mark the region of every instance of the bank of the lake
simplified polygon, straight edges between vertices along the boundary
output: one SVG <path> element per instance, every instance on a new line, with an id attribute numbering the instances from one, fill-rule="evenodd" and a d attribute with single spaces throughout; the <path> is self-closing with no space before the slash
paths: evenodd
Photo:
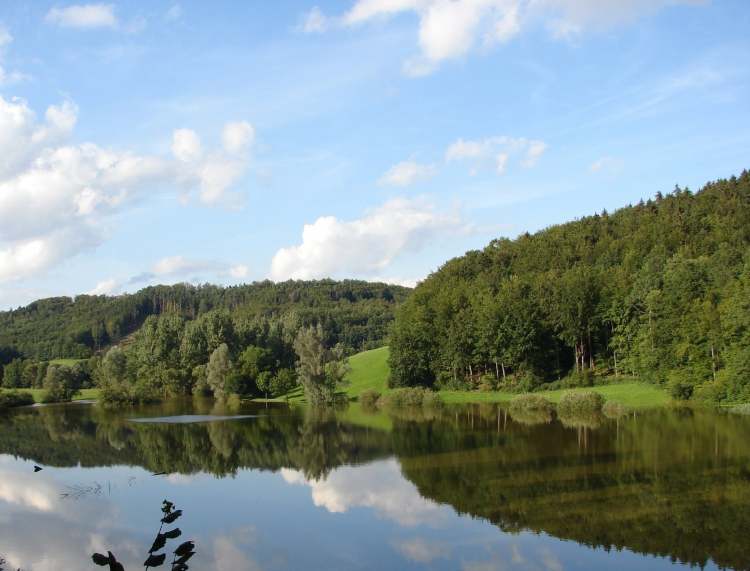
<path id="1" fill-rule="evenodd" d="M 350 371 L 347 376 L 348 383 L 342 390 L 350 400 L 356 400 L 364 391 L 376 391 L 382 394 L 386 394 L 393 390 L 388 387 L 389 369 L 388 365 L 389 349 L 388 346 L 358 353 L 349 358 Z M 612 383 L 585 388 L 562 389 L 549 391 L 540 391 L 536 393 L 556 404 L 565 392 L 585 390 L 598 392 L 606 399 L 634 408 L 642 408 L 664 406 L 671 402 L 670 396 L 659 387 L 647 383 L 617 381 L 614 377 Z M 502 391 L 440 391 L 441 399 L 447 404 L 496 403 L 508 402 L 518 394 Z M 282 397 L 268 400 L 272 402 L 300 402 L 304 400 L 304 396 L 299 388 Z"/>
<path id="2" fill-rule="evenodd" d="M 99 397 L 99 389 L 95 388 L 90 388 L 88 389 L 81 389 L 73 398 L 74 401 L 89 400 L 97 400 Z M 33 397 L 35 403 L 41 403 L 44 392 L 44 389 L 27 389 L 14 389 L 15 392 L 29 394 Z M 0 389 L 1 392 L 9 391 L 9 389 Z"/>

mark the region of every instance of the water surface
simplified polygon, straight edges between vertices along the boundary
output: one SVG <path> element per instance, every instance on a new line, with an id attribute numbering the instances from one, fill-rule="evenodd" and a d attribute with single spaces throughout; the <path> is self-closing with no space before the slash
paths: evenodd
<path id="1" fill-rule="evenodd" d="M 336 412 L 250 405 L 231 410 L 206 402 L 189 402 L 112 413 L 94 406 L 58 406 L 19 410 L 0 415 L 0 555 L 23 570 L 98 569 L 89 561 L 92 552 L 112 550 L 128 569 L 139 569 L 158 527 L 160 502 L 167 497 L 185 512 L 178 523 L 186 539 L 194 539 L 198 550 L 190 568 L 207 570 L 362 569 L 565 570 L 707 568 L 750 569 L 747 539 L 750 528 L 750 419 L 700 410 L 658 410 L 612 419 L 600 417 L 554 420 L 512 416 L 497 406 L 449 407 L 440 412 L 407 411 L 396 414 L 370 414 L 358 407 Z M 162 422 L 166 419 L 195 415 L 203 422 Z M 130 422 L 144 417 L 158 422 Z"/>

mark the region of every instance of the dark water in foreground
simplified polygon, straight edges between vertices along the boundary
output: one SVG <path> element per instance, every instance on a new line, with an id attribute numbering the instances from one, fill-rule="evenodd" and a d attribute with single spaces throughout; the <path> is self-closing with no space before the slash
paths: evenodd
<path id="1" fill-rule="evenodd" d="M 439 413 L 367 414 L 357 407 L 333 414 L 300 409 L 249 407 L 231 410 L 205 404 L 171 403 L 165 406 L 113 414 L 88 404 L 28 409 L 0 415 L 0 552 L 10 567 L 36 571 L 98 569 L 90 561 L 91 552 L 112 550 L 129 570 L 140 569 L 157 528 L 161 500 L 168 498 L 185 512 L 178 526 L 198 546 L 191 570 L 413 569 L 510 570 L 646 570 L 688 567 L 750 569 L 750 419 L 698 410 L 659 410 L 615 419 L 591 418 L 536 423 L 537 418 L 514 419 L 493 405 L 446 409 Z M 249 416 L 241 419 L 169 419 L 184 415 Z M 166 422 L 131 422 L 142 417 L 157 417 Z M 34 475 L 34 463 L 45 469 Z"/>

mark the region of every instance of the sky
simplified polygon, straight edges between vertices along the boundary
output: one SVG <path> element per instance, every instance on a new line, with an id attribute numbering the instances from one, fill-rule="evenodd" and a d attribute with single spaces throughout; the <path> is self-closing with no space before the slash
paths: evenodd
<path id="1" fill-rule="evenodd" d="M 681 185 L 696 190 L 709 181 L 738 174 L 750 166 L 750 5 L 746 0 L 325 0 L 205 2 L 150 1 L 79 4 L 40 1 L 0 3 L 0 309 L 17 307 L 43 297 L 88 293 L 114 295 L 161 283 L 243 283 L 267 279 L 357 278 L 413 285 L 451 259 L 501 236 L 512 237 L 607 209 L 611 211 Z"/>

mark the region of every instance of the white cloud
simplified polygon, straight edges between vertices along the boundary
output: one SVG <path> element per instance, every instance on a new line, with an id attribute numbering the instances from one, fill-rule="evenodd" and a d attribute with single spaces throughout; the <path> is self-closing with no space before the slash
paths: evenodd
<path id="1" fill-rule="evenodd" d="M 302 31 L 306 33 L 322 33 L 328 28 L 329 24 L 328 19 L 318 6 L 315 6 L 304 16 L 302 26 Z"/>
<path id="2" fill-rule="evenodd" d="M 114 4 L 81 4 L 79 5 L 71 5 L 64 8 L 54 8 L 50 9 L 45 18 L 47 22 L 64 27 L 85 29 L 104 28 L 113 28 L 117 26 L 118 22 L 114 12 Z"/>
<path id="3" fill-rule="evenodd" d="M 498 174 L 503 174 L 506 170 L 510 158 L 516 158 L 522 167 L 529 168 L 534 167 L 547 148 L 547 144 L 540 140 L 502 136 L 476 140 L 466 140 L 459 138 L 446 149 L 445 158 L 446 162 L 457 161 L 468 161 L 471 165 L 471 173 L 476 174 L 481 167 L 493 168 Z"/>
<path id="4" fill-rule="evenodd" d="M 613 174 L 619 172 L 622 168 L 623 165 L 621 160 L 608 156 L 604 156 L 592 163 L 589 167 L 589 171 L 593 173 L 606 173 Z"/>
<path id="5" fill-rule="evenodd" d="M 437 212 L 433 205 L 425 201 L 398 198 L 389 201 L 360 218 L 350 221 L 342 221 L 333 216 L 320 217 L 313 223 L 304 225 L 301 244 L 280 249 L 273 258 L 271 268 L 271 278 L 275 280 L 320 278 L 342 274 L 372 275 L 383 271 L 404 252 L 418 250 L 437 236 L 468 231 L 467 227 L 458 214 Z"/>
<path id="6" fill-rule="evenodd" d="M 112 278 L 106 280 L 98 282 L 96 286 L 86 294 L 91 295 L 112 295 L 118 292 L 120 286 L 116 279 Z"/>
<path id="7" fill-rule="evenodd" d="M 329 18 L 317 13 L 326 22 L 325 26 L 311 26 L 317 33 L 331 27 L 331 20 L 351 28 L 374 20 L 383 20 L 402 13 L 415 13 L 418 18 L 418 38 L 419 54 L 406 60 L 402 69 L 407 75 L 420 76 L 432 73 L 443 62 L 466 56 L 480 44 L 486 47 L 510 41 L 534 22 L 544 22 L 554 38 L 569 38 L 590 29 L 597 30 L 626 23 L 668 6 L 680 4 L 694 4 L 697 0 L 358 0 L 351 9 L 339 18 Z"/>
<path id="8" fill-rule="evenodd" d="M 164 16 L 167 21 L 173 22 L 178 21 L 182 18 L 183 14 L 182 8 L 180 4 L 173 4 L 167 11 Z"/>
<path id="9" fill-rule="evenodd" d="M 39 121 L 26 102 L 20 99 L 6 99 L 0 96 L 0 282 L 21 279 L 41 272 L 65 259 L 99 245 L 108 236 L 108 218 L 146 196 L 148 190 L 181 190 L 197 188 L 202 202 L 217 203 L 244 171 L 245 160 L 216 153 L 198 157 L 190 142 L 200 144 L 196 138 L 176 136 L 177 154 L 188 163 L 161 156 L 141 156 L 131 152 L 106 149 L 92 143 L 66 144 L 76 124 L 78 110 L 72 102 L 48 107 L 43 121 Z"/>
<path id="10" fill-rule="evenodd" d="M 240 154 L 253 144 L 255 137 L 255 129 L 251 124 L 245 121 L 233 122 L 227 123 L 224 127 L 222 135 L 222 139 L 224 150 L 231 154 Z"/>
<path id="11" fill-rule="evenodd" d="M 229 275 L 233 278 L 238 279 L 242 279 L 246 278 L 249 274 L 249 269 L 247 265 L 238 264 L 240 265 L 235 265 L 229 268 Z"/>
<path id="12" fill-rule="evenodd" d="M 184 164 L 184 173 L 187 178 L 197 179 L 200 183 L 199 199 L 206 204 L 216 204 L 224 199 L 228 188 L 237 182 L 246 170 L 247 160 L 239 154 L 252 143 L 255 133 L 253 126 L 246 122 L 234 122 L 225 124 L 222 134 L 224 152 L 204 153 L 199 136 L 191 129 L 178 129 L 173 133 L 172 152 L 175 157 Z"/>
<path id="13" fill-rule="evenodd" d="M 365 466 L 343 467 L 333 470 L 326 478 L 318 480 L 307 479 L 299 470 L 281 469 L 281 476 L 291 485 L 305 485 L 310 487 L 314 504 L 332 513 L 344 513 L 354 508 L 364 507 L 373 509 L 380 516 L 406 527 L 421 525 L 437 525 L 449 515 L 452 510 L 422 497 L 414 485 L 402 476 L 397 460 L 390 460 L 374 462 Z"/>
<path id="14" fill-rule="evenodd" d="M 197 160 L 202 156 L 202 150 L 200 140 L 196 132 L 190 129 L 181 128 L 174 131 L 173 136 L 171 149 L 174 157 L 183 162 L 189 162 Z"/>
<path id="15" fill-rule="evenodd" d="M 433 165 L 420 164 L 414 161 L 403 161 L 393 166 L 380 178 L 379 183 L 383 185 L 402 187 L 410 186 L 417 182 L 427 180 L 435 175 L 437 168 Z"/>
<path id="16" fill-rule="evenodd" d="M 5 55 L 6 48 L 13 42 L 13 37 L 5 27 L 0 25 L 0 86 L 15 83 L 29 78 L 24 74 L 17 71 L 6 71 L 2 64 L 2 60 Z"/>
<path id="17" fill-rule="evenodd" d="M 407 559 L 414 562 L 428 564 L 435 560 L 443 558 L 448 558 L 450 554 L 450 549 L 446 544 L 436 541 L 431 541 L 420 538 L 400 541 L 394 544 L 395 549 L 398 551 Z"/>
<path id="18" fill-rule="evenodd" d="M 4 27 L 0 25 L 0 49 L 1 49 L 10 44 L 13 40 L 13 38 L 9 31 Z"/>

